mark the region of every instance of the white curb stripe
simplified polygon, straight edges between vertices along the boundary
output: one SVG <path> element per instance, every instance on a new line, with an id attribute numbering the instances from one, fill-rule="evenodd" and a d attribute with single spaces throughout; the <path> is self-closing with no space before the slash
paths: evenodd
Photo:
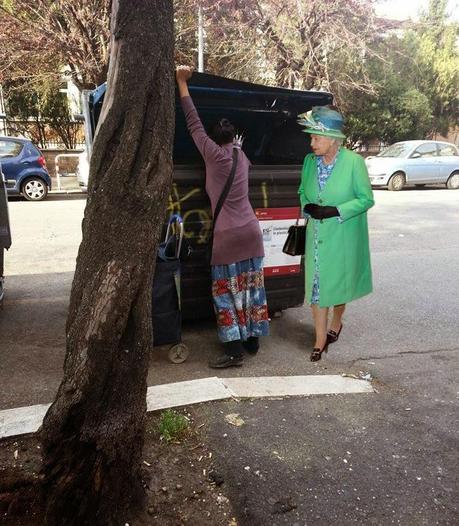
<path id="1" fill-rule="evenodd" d="M 147 411 L 152 411 L 204 402 L 234 398 L 247 398 L 293 396 L 300 396 L 332 394 L 369 393 L 375 392 L 370 383 L 366 381 L 337 375 L 308 375 L 306 376 L 262 377 L 221 378 L 214 377 L 153 386 L 147 389 Z M 0 411 L 0 438 L 32 433 L 38 430 L 48 409 L 51 404 L 43 404 Z"/>
<path id="2" fill-rule="evenodd" d="M 0 411 L 0 438 L 24 434 L 33 433 L 37 431 L 41 425 L 44 417 L 51 404 L 47 404 L 45 405 L 37 405 Z"/>
<path id="3" fill-rule="evenodd" d="M 147 411 L 151 411 L 204 402 L 231 398 L 235 396 L 231 389 L 225 386 L 221 379 L 215 377 L 207 378 L 153 386 L 148 388 L 147 393 Z"/>
<path id="4" fill-rule="evenodd" d="M 370 393 L 374 391 L 370 383 L 364 380 L 349 378 L 338 375 L 309 375 L 307 376 L 269 377 L 245 377 L 222 379 L 222 382 L 241 398 L 271 397 L 288 396 L 299 396 L 333 394 Z"/>

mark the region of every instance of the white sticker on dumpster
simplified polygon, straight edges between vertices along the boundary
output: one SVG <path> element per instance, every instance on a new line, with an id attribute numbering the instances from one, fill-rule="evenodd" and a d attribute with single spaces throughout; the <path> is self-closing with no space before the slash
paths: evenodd
<path id="1" fill-rule="evenodd" d="M 291 274 L 300 272 L 301 256 L 290 256 L 281 252 L 287 238 L 288 230 L 291 225 L 295 224 L 299 213 L 299 207 L 290 207 L 288 208 L 263 208 L 255 210 L 263 235 L 264 248 L 265 252 L 264 267 L 264 273 L 266 276 Z M 304 219 L 300 219 L 299 224 L 304 224 Z"/>

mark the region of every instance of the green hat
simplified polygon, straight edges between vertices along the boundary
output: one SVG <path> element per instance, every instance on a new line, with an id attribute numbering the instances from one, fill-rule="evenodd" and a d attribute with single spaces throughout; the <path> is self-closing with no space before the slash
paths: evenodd
<path id="1" fill-rule="evenodd" d="M 298 123 L 307 129 L 302 130 L 307 133 L 341 139 L 345 139 L 346 138 L 342 131 L 344 120 L 342 116 L 339 112 L 323 106 L 315 106 L 309 111 L 300 115 L 299 114 Z"/>

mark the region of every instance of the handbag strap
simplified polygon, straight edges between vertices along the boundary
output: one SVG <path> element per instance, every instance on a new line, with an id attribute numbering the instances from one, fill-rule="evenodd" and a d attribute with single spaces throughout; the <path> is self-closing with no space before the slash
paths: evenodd
<path id="1" fill-rule="evenodd" d="M 295 225 L 298 226 L 299 222 L 300 219 L 302 214 L 301 215 L 302 208 L 300 205 L 299 209 Z"/>
<path id="2" fill-rule="evenodd" d="M 234 179 L 237 165 L 238 157 L 238 148 L 233 148 L 233 161 L 231 171 L 227 181 L 226 182 L 222 192 L 219 198 L 214 212 L 213 219 L 213 226 L 214 226 L 222 208 Z"/>

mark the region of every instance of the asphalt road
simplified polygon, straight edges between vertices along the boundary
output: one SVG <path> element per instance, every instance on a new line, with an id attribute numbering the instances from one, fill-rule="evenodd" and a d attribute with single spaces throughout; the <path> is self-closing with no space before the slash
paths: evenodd
<path id="1" fill-rule="evenodd" d="M 258 356 L 247 359 L 244 367 L 221 372 L 227 375 L 305 374 L 365 369 L 377 375 L 379 361 L 405 353 L 427 353 L 445 355 L 452 360 L 459 346 L 458 312 L 459 308 L 459 192 L 441 189 L 417 190 L 398 192 L 376 191 L 376 205 L 369 214 L 375 293 L 350 305 L 345 316 L 345 326 L 338 345 L 332 346 L 326 360 L 314 365 L 304 357 L 311 345 L 312 333 L 311 315 L 307 307 L 285 311 L 282 318 L 273 320 L 271 328 L 272 336 L 264 340 Z M 78 247 L 81 237 L 81 224 L 85 203 L 84 198 L 53 198 L 40 203 L 31 203 L 19 200 L 9 202 L 14 245 L 6 255 L 6 301 L 0 319 L 0 357 L 2 366 L 0 373 L 0 409 L 51 401 L 60 380 L 64 353 L 66 309 Z M 208 358 L 220 351 L 212 321 L 185 326 L 184 340 L 192 350 L 188 361 L 180 366 L 169 363 L 166 349 L 156 349 L 152 352 L 149 385 L 214 375 L 206 366 Z"/>
<path id="2" fill-rule="evenodd" d="M 244 367 L 221 372 L 227 376 L 250 376 L 371 372 L 378 392 L 371 395 L 344 395 L 268 401 L 210 403 L 197 408 L 225 481 L 223 489 L 232 499 L 241 525 L 369 524 L 438 525 L 458 524 L 457 498 L 459 465 L 457 459 L 459 343 L 459 192 L 440 189 L 415 189 L 396 193 L 383 190 L 375 191 L 376 205 L 369 214 L 375 293 L 349 306 L 341 339 L 318 365 L 307 361 L 312 341 L 312 319 L 307 307 L 289 310 L 272 322 L 272 333 L 257 356 L 248 358 Z M 6 258 L 6 302 L 0 316 L 0 409 L 50 402 L 60 381 L 64 353 L 66 309 L 81 230 L 84 199 L 51 199 L 42 203 L 11 202 L 13 245 Z M 192 348 L 189 360 L 178 366 L 168 362 L 166 349 L 152 351 L 149 385 L 215 375 L 205 363 L 219 349 L 212 322 L 185 326 L 184 341 Z M 239 412 L 247 424 L 236 429 L 223 421 L 225 413 Z"/>

